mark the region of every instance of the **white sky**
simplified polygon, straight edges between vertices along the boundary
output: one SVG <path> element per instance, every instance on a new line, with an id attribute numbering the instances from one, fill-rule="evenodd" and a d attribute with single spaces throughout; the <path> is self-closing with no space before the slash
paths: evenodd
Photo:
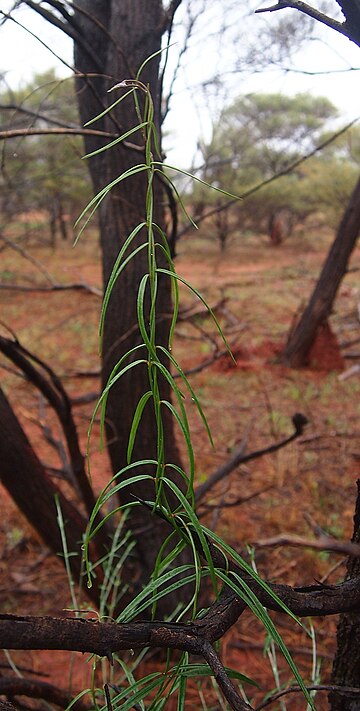
<path id="1" fill-rule="evenodd" d="M 170 111 L 165 128 L 169 135 L 165 141 L 168 145 L 168 160 L 187 168 L 193 159 L 198 136 L 208 141 L 211 135 L 211 119 L 209 114 L 220 110 L 224 97 L 220 92 L 217 99 L 207 97 L 195 87 L 222 66 L 231 72 L 232 57 L 230 51 L 221 45 L 221 41 L 210 38 L 199 30 L 185 59 L 184 68 L 176 83 Z M 72 41 L 44 21 L 31 10 L 20 8 L 14 16 L 26 29 L 20 27 L 10 20 L 0 27 L 0 72 L 5 74 L 6 81 L 12 86 L 23 84 L 30 80 L 34 73 L 40 73 L 52 66 L 57 67 L 60 74 L 65 75 L 67 71 L 51 52 L 38 41 L 29 31 L 43 39 L 53 52 L 72 64 Z M 253 91 L 293 93 L 309 91 L 315 95 L 326 95 L 338 107 L 344 122 L 360 115 L 360 71 L 353 71 L 312 76 L 305 74 L 272 70 L 255 74 L 233 74 L 226 77 L 227 96 L 229 101 L 235 95 Z M 333 31 L 323 28 L 321 32 L 322 41 L 310 42 L 305 49 L 300 51 L 296 59 L 298 69 L 325 72 L 329 70 L 360 66 L 360 49 Z M 258 35 L 263 22 L 272 22 L 278 13 L 264 15 L 250 16 L 246 30 Z M 6 12 L 13 4 L 11 0 L 0 0 L 0 9 Z M 216 0 L 208 0 L 208 7 L 216 7 Z M 175 58 L 179 44 L 169 51 Z M 302 16 L 298 13 L 299 23 Z M 258 6 L 264 3 L 259 0 Z"/>

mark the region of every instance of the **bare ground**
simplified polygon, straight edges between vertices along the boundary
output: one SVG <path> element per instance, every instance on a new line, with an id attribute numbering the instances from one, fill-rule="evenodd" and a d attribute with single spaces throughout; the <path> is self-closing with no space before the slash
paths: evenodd
<path id="1" fill-rule="evenodd" d="M 324 578 L 331 583 L 342 579 L 345 567 L 338 555 L 291 547 L 263 548 L 256 542 L 284 532 L 312 538 L 314 524 L 338 538 L 351 538 L 356 481 L 360 471 L 359 418 L 360 375 L 356 373 L 342 379 L 338 376 L 357 363 L 360 356 L 358 305 L 359 301 L 358 269 L 360 253 L 354 254 L 351 269 L 343 282 L 331 322 L 331 333 L 323 333 L 315 349 L 311 368 L 294 372 L 276 361 L 294 318 L 310 293 L 330 241 L 324 237 L 311 241 L 309 237 L 274 249 L 255 238 L 230 248 L 220 260 L 216 245 L 190 239 L 179 244 L 178 272 L 196 286 L 213 306 L 236 356 L 236 367 L 227 354 L 219 357 L 224 348 L 210 320 L 188 290 L 182 289 L 182 307 L 197 311 L 195 317 L 179 321 L 175 352 L 183 367 L 189 370 L 213 359 L 214 362 L 190 377 L 203 405 L 213 433 L 215 449 L 211 447 L 191 401 L 188 405 L 197 463 L 197 476 L 200 483 L 228 458 L 236 445 L 246 437 L 248 452 L 271 443 L 292 432 L 291 415 L 301 411 L 310 421 L 304 436 L 282 451 L 239 468 L 211 493 L 206 521 L 241 553 L 247 544 L 254 546 L 257 569 L 269 579 L 300 586 Z M 9 325 L 23 344 L 51 365 L 61 375 L 73 399 L 99 390 L 99 379 L 91 373 L 99 369 L 97 334 L 100 300 L 90 293 L 74 291 L 48 293 L 1 291 L 2 321 Z M 67 580 L 59 561 L 54 560 L 2 490 L 0 504 L 0 598 L 2 612 L 63 615 L 70 602 Z M 222 642 L 222 659 L 256 680 L 263 689 L 250 695 L 259 702 L 267 689 L 275 687 L 268 660 L 263 654 L 264 633 L 250 615 L 244 615 Z M 49 426 L 55 437 L 61 437 L 55 418 L 29 385 L 4 367 L 2 371 L 2 383 L 42 460 L 53 466 L 60 466 L 59 453 L 45 441 L 43 425 Z M 64 245 L 54 252 L 38 248 L 35 255 L 60 282 L 84 281 L 100 287 L 100 270 L 97 247 L 89 241 L 74 250 Z M 79 689 L 90 684 L 91 667 L 78 655 L 37 653 L 11 654 L 15 662 L 48 675 L 55 684 Z M 336 619 L 314 620 L 321 681 L 328 681 L 335 642 Z M 311 678 L 311 643 L 304 633 L 297 631 L 288 619 L 274 617 L 304 675 Z M 29 263 L 8 250 L 2 254 L 2 283 L 45 284 L 44 279 Z M 99 455 L 96 435 L 92 442 L 91 472 L 98 490 L 107 480 L 109 470 L 106 455 Z M 76 418 L 84 447 L 92 403 L 75 407 Z M 295 696 L 286 704 L 289 710 L 305 709 L 305 701 Z M 251 496 L 255 498 L 234 507 L 221 508 L 220 503 Z M 281 682 L 287 682 L 291 674 L 278 654 Z M 325 696 L 316 697 L 317 710 L 328 708 Z M 189 704 L 200 706 L 196 690 Z"/>

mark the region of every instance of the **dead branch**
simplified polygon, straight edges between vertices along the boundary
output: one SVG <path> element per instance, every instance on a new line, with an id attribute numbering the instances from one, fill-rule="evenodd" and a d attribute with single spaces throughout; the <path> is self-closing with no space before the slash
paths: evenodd
<path id="1" fill-rule="evenodd" d="M 15 115 L 16 113 L 20 113 L 35 119 L 40 120 L 58 127 L 67 128 L 78 128 L 76 125 L 70 124 L 59 119 L 55 119 L 50 116 L 43 114 L 38 111 L 34 111 L 17 104 L 13 104 L 0 104 L 0 111 L 13 111 Z"/>
<path id="2" fill-rule="evenodd" d="M 91 653 L 107 657 L 111 663 L 113 653 L 126 649 L 136 649 L 151 647 L 184 650 L 192 654 L 201 655 L 210 666 L 223 693 L 231 708 L 238 711 L 252 708 L 243 702 L 228 676 L 212 645 L 218 639 L 233 625 L 246 607 L 246 603 L 229 587 L 225 587 L 218 600 L 212 604 L 204 617 L 189 623 L 156 622 L 140 621 L 128 623 L 108 624 L 79 619 L 4 615 L 0 615 L 0 646 L 9 649 L 61 649 Z M 315 585 L 304 588 L 293 588 L 283 585 L 269 584 L 265 587 L 257 582 L 252 575 L 233 562 L 228 561 L 220 549 L 207 538 L 207 543 L 215 568 L 224 569 L 236 580 L 241 579 L 249 586 L 264 606 L 273 610 L 284 611 L 278 599 L 295 614 L 302 616 L 332 614 L 341 611 L 360 610 L 360 587 L 358 578 L 353 578 L 341 584 L 332 586 Z M 193 540 L 200 553 L 204 557 L 203 545 L 197 535 L 193 532 Z M 167 519 L 161 508 L 157 510 L 158 516 Z M 153 504 L 143 501 L 143 505 L 153 508 Z"/>
<path id="3" fill-rule="evenodd" d="M 223 635 L 224 619 L 227 626 L 232 624 L 232 616 L 227 614 L 226 598 L 221 605 L 222 614 L 221 616 L 219 602 L 214 604 L 217 616 L 207 614 L 212 620 L 208 630 L 201 621 L 188 624 L 160 622 L 137 622 L 126 624 L 108 624 L 78 619 L 41 617 L 21 617 L 9 615 L 0 615 L 0 645 L 8 649 L 63 649 L 94 653 L 108 658 L 112 662 L 113 653 L 124 649 L 152 647 L 184 650 L 203 657 L 210 666 L 227 701 L 234 711 L 245 711 L 252 708 L 244 703 L 228 676 L 205 632 L 217 626 L 217 633 Z M 200 634 L 198 628 L 202 630 Z"/>
<path id="4" fill-rule="evenodd" d="M 0 646 L 9 649 L 59 649 L 97 654 L 112 659 L 112 654 L 121 650 L 151 647 L 181 649 L 202 655 L 204 641 L 211 644 L 222 637 L 227 630 L 234 624 L 247 605 L 231 590 L 227 587 L 220 597 L 209 609 L 204 617 L 189 623 L 177 623 L 158 621 L 151 622 L 145 621 L 111 624 L 80 619 L 5 615 L 0 615 Z M 247 584 L 256 595 L 261 603 L 269 609 L 284 611 L 278 599 L 295 614 L 301 616 L 335 614 L 342 611 L 354 611 L 360 609 L 360 593 L 359 578 L 353 578 L 337 585 L 315 585 L 302 588 L 292 588 L 286 585 L 267 583 L 267 587 L 263 587 L 248 573 L 231 560 L 227 562 L 223 553 L 208 539 L 209 550 L 216 568 L 227 569 L 230 576 L 235 573 Z M 203 556 L 202 545 L 194 534 L 194 539 Z"/>
<path id="5" fill-rule="evenodd" d="M 80 550 L 80 546 L 88 521 L 83 517 L 78 508 L 67 499 L 51 479 L 38 457 L 4 393 L 0 387 L 0 459 L 1 463 L 0 478 L 3 485 L 15 503 L 48 547 L 57 555 L 63 550 L 61 535 L 57 520 L 56 500 L 58 501 L 66 526 L 66 534 L 68 550 L 75 554 L 68 557 L 74 579 L 81 580 L 83 573 Z M 93 601 L 98 605 L 101 574 L 99 580 L 95 578 L 93 588 L 85 590 Z M 93 553 L 96 561 L 102 552 L 96 543 Z"/>
<path id="6" fill-rule="evenodd" d="M 26 249 L 4 235 L 3 231 L 0 231 L 0 240 L 8 247 L 19 253 L 20 255 L 38 269 L 45 278 L 50 284 L 50 286 L 32 286 L 22 285 L 4 284 L 0 283 L 0 290 L 34 291 L 45 292 L 69 290 L 83 290 L 101 297 L 103 296 L 103 291 L 84 282 L 69 284 L 59 284 L 56 280 L 47 270 L 45 266 L 37 259 L 32 255 Z"/>
<path id="7" fill-rule="evenodd" d="M 30 286 L 24 285 L 4 284 L 0 283 L 0 290 L 8 290 L 24 292 L 58 292 L 70 290 L 80 291 L 84 291 L 102 298 L 103 294 L 102 290 L 94 286 L 92 286 L 84 282 L 65 284 L 53 283 L 50 287 L 42 286 Z"/>
<path id="8" fill-rule="evenodd" d="M 92 62 L 94 67 L 100 72 L 102 68 L 100 63 L 99 65 L 99 58 L 78 28 L 72 16 L 66 12 L 66 16 L 62 12 L 63 19 L 61 20 L 58 16 L 44 8 L 43 6 L 31 0 L 25 0 L 25 4 L 36 12 L 51 24 L 62 31 L 72 39 L 74 43 L 80 45 L 85 53 L 88 55 Z"/>
<path id="9" fill-rule="evenodd" d="M 198 512 L 199 519 L 206 512 L 219 508 L 220 509 L 230 508 L 241 505 L 250 501 L 275 487 L 271 484 L 247 496 L 239 497 L 233 500 L 229 501 L 222 501 L 218 503 L 214 504 L 206 503 L 207 502 L 201 504 L 202 508 L 201 512 Z"/>
<path id="10" fill-rule="evenodd" d="M 360 371 L 360 364 L 355 364 L 341 373 L 338 377 L 338 381 L 343 381 L 354 375 L 357 375 Z"/>
<path id="11" fill-rule="evenodd" d="M 20 137 L 43 135 L 81 135 L 79 136 L 89 135 L 113 139 L 118 137 L 118 134 L 106 132 L 100 130 L 83 128 L 80 127 L 76 128 L 64 128 L 60 127 L 52 128 L 48 128 L 26 127 L 28 128 L 9 129 L 0 131 L 0 140 L 5 140 Z"/>
<path id="12" fill-rule="evenodd" d="M 26 249 L 4 235 L 2 231 L 0 233 L 0 239 L 10 248 L 17 252 L 39 270 L 50 284 L 53 288 L 56 282 L 54 278 L 50 274 L 41 262 L 31 255 Z"/>
<path id="13" fill-rule="evenodd" d="M 286 446 L 303 434 L 303 430 L 308 422 L 307 418 L 300 413 L 296 413 L 292 418 L 292 420 L 295 430 L 293 434 L 279 442 L 259 450 L 244 454 L 244 446 L 242 442 L 239 447 L 227 462 L 210 475 L 205 482 L 197 487 L 195 491 L 195 498 L 198 503 L 220 480 L 227 476 L 238 466 L 246 462 L 254 460 L 267 454 L 272 453 Z"/>
<path id="14" fill-rule="evenodd" d="M 291 9 L 295 9 L 325 25 L 347 36 L 348 36 L 344 23 L 337 21 L 329 16 L 305 3 L 300 0 L 279 0 L 276 4 L 268 7 L 255 10 L 255 14 L 258 14 L 266 12 L 273 12 L 287 8 Z"/>
<path id="15" fill-rule="evenodd" d="M 360 47 L 360 34 L 359 30 L 360 12 L 360 7 L 357 0 L 337 0 L 337 3 L 340 7 L 345 18 L 344 22 L 338 21 L 301 0 L 278 0 L 277 3 L 266 8 L 262 8 L 255 11 L 255 13 L 272 12 L 288 8 L 295 9 L 304 14 L 345 36 Z"/>
<path id="16" fill-rule="evenodd" d="M 306 686 L 307 691 L 332 691 L 343 694 L 345 696 L 352 696 L 358 699 L 360 692 L 359 688 L 343 686 L 321 684 L 317 685 Z M 302 689 L 297 686 L 292 686 L 287 689 L 277 692 L 269 697 L 257 706 L 254 711 L 261 711 L 273 703 L 280 698 L 288 694 L 299 693 L 303 693 Z"/>
<path id="17" fill-rule="evenodd" d="M 19 695 L 34 698 L 43 699 L 60 707 L 66 709 L 72 701 L 72 697 L 57 687 L 46 682 L 31 680 L 19 677 L 0 677 L 0 695 L 10 696 L 11 697 Z M 89 711 L 89 707 L 80 698 L 72 707 L 77 711 Z"/>
<path id="18" fill-rule="evenodd" d="M 60 380 L 51 368 L 21 345 L 18 340 L 13 340 L 0 336 L 0 351 L 25 374 L 29 381 L 33 383 L 48 401 L 56 413 L 62 426 L 68 448 L 74 479 L 90 517 L 95 504 L 95 498 L 85 470 L 84 458 L 80 450 L 76 426 L 72 414 L 71 402 Z"/>
<path id="19" fill-rule="evenodd" d="M 353 543 L 348 541 L 340 541 L 330 536 L 322 535 L 315 539 L 309 539 L 290 534 L 285 533 L 266 539 L 261 539 L 256 542 L 256 546 L 263 548 L 268 547 L 289 546 L 293 547 L 310 548 L 322 551 L 328 551 L 354 557 L 360 557 L 360 544 Z"/>

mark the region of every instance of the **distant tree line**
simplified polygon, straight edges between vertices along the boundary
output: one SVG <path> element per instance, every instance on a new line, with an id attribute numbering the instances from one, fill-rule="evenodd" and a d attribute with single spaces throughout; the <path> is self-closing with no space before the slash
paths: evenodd
<path id="1" fill-rule="evenodd" d="M 316 224 L 333 228 L 337 225 L 357 179 L 360 163 L 360 129 L 355 125 L 344 132 L 328 128 L 338 117 L 338 110 L 327 98 L 301 94 L 290 96 L 274 93 L 239 96 L 230 106 L 226 107 L 215 124 L 210 142 L 201 146 L 203 163 L 199 177 L 217 186 L 221 186 L 244 199 L 228 204 L 227 199 L 196 184 L 192 197 L 195 219 L 211 211 L 206 234 L 218 240 L 222 251 L 231 238 L 243 237 L 247 232 L 268 234 L 273 244 L 279 244 L 298 227 L 304 226 L 309 216 L 316 216 Z"/>

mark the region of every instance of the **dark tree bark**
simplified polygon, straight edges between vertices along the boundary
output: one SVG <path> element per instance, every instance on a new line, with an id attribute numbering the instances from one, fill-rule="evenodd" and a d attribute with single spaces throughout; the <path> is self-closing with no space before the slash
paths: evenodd
<path id="1" fill-rule="evenodd" d="M 324 324 L 331 314 L 338 289 L 346 272 L 351 254 L 355 246 L 360 230 L 360 178 L 355 187 L 338 229 L 337 234 L 324 265 L 311 298 L 300 319 L 290 335 L 288 342 L 282 355 L 282 360 L 288 365 L 294 367 L 307 366 L 309 353 L 320 327 Z"/>
<path id="2" fill-rule="evenodd" d="M 352 612 L 341 615 L 337 631 L 337 652 L 334 661 L 332 675 L 332 683 L 342 686 L 350 685 L 354 687 L 360 687 L 360 636 L 359 613 Z M 360 711 L 360 698 L 350 698 L 333 691 L 329 696 L 330 706 L 332 711 Z M 360 480 L 357 481 L 357 498 L 354 519 L 354 528 L 352 541 L 356 543 L 360 543 Z M 360 575 L 360 558 L 348 558 L 346 580 L 350 580 Z"/>
<path id="3" fill-rule="evenodd" d="M 41 537 L 46 545 L 57 555 L 62 554 L 63 550 L 60 531 L 57 519 L 55 496 L 58 499 L 64 521 L 68 550 L 72 555 L 68 558 L 75 580 L 80 580 L 82 572 L 82 561 L 81 547 L 84 533 L 86 529 L 86 520 L 52 482 L 42 464 L 36 455 L 26 435 L 14 413 L 3 391 L 0 388 L 0 480 L 16 504 Z M 95 580 L 93 587 L 88 593 L 97 604 L 99 597 L 99 580 Z"/>

